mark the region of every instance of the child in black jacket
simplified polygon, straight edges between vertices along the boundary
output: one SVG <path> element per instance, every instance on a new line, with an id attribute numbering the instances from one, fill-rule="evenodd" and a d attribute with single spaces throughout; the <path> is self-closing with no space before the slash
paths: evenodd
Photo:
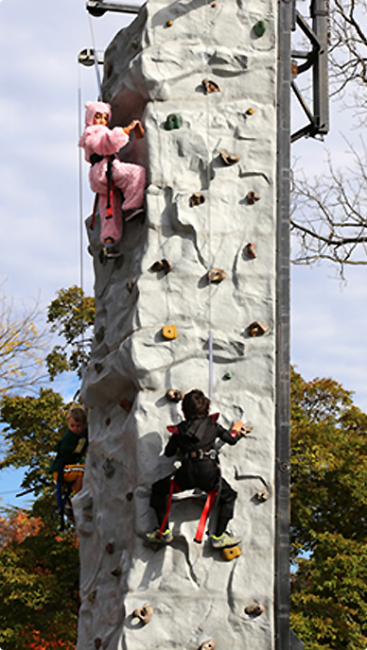
<path id="1" fill-rule="evenodd" d="M 241 537 L 231 537 L 226 531 L 227 524 L 233 516 L 234 504 L 237 494 L 220 474 L 218 456 L 214 446 L 215 441 L 218 437 L 224 442 L 234 446 L 251 428 L 245 427 L 241 421 L 237 421 L 229 431 L 217 424 L 218 414 L 209 417 L 209 400 L 202 391 L 195 389 L 185 395 L 182 405 L 185 420 L 180 422 L 178 426 L 167 427 L 172 434 L 165 448 L 165 455 L 170 457 L 176 454 L 179 449 L 181 453 L 182 465 L 174 472 L 174 477 L 168 476 L 154 483 L 152 489 L 150 504 L 155 510 L 159 525 L 155 531 L 146 534 L 146 541 L 153 544 L 170 544 L 173 540 L 173 534 L 166 519 L 164 530 L 160 530 L 166 517 L 168 497 L 173 477 L 175 482 L 174 491 L 181 491 L 198 488 L 208 493 L 215 488 L 219 487 L 218 500 L 219 511 L 215 534 L 211 535 L 211 541 L 214 548 L 223 548 L 240 543 Z"/>

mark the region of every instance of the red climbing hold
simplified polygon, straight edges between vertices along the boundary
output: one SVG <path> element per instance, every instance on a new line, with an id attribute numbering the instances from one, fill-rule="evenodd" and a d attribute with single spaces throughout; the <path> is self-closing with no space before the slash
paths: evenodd
<path id="1" fill-rule="evenodd" d="M 126 397 L 122 398 L 119 404 L 127 413 L 130 413 L 132 406 L 133 405 L 131 401 L 129 401 Z"/>

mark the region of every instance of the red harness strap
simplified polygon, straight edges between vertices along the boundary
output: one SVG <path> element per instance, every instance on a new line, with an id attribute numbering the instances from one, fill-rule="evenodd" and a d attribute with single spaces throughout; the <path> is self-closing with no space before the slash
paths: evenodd
<path id="1" fill-rule="evenodd" d="M 199 522 L 194 540 L 196 542 L 201 544 L 202 540 L 207 520 L 212 507 L 218 494 L 218 490 L 214 487 L 208 494 Z"/>
<path id="2" fill-rule="evenodd" d="M 166 528 L 167 523 L 171 507 L 172 499 L 174 491 L 178 492 L 182 491 L 181 490 L 175 481 L 174 476 L 172 473 L 171 478 L 169 496 L 165 515 L 162 522 L 159 530 L 156 537 L 160 538 L 165 530 Z"/>

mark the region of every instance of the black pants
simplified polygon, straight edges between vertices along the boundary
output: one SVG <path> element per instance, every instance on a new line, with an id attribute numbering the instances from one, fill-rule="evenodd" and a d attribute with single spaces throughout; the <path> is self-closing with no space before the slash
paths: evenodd
<path id="1" fill-rule="evenodd" d="M 211 459 L 204 459 L 200 460 L 188 459 L 182 465 L 175 473 L 174 477 L 178 486 L 182 491 L 195 488 L 198 488 L 206 492 L 210 491 L 215 487 L 219 487 L 219 474 L 218 467 L 215 461 Z M 237 495 L 225 479 L 220 478 L 220 491 L 217 498 L 218 508 L 219 506 L 216 534 L 219 535 L 224 531 L 229 520 L 233 517 L 234 505 Z M 153 483 L 150 504 L 154 509 L 156 513 L 159 525 L 162 523 L 166 511 L 169 491 L 170 487 L 171 475 Z"/>

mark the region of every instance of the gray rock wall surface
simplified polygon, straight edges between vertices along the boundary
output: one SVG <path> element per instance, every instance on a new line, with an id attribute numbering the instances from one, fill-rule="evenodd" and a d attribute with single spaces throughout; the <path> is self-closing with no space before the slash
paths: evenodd
<path id="1" fill-rule="evenodd" d="M 149 0 L 133 23 L 115 37 L 105 54 L 104 99 L 112 104 L 114 124 L 127 125 L 132 118 L 141 118 L 146 130 L 144 140 L 132 139 L 120 157 L 143 164 L 147 168 L 146 219 L 126 223 L 119 247 L 122 256 L 103 265 L 99 260 L 99 231 L 87 225 L 95 268 L 96 322 L 92 358 L 83 383 L 82 398 L 89 411 L 90 442 L 83 491 L 72 499 L 80 542 L 81 572 L 81 601 L 78 650 L 102 647 L 113 650 L 196 649 L 207 639 L 215 639 L 217 650 L 273 649 L 274 535 L 275 351 L 276 89 L 276 0 L 175 0 Z M 226 563 L 206 538 L 201 546 L 192 542 L 204 501 L 187 493 L 180 496 L 172 507 L 171 524 L 176 539 L 172 546 L 155 551 L 143 545 L 143 533 L 155 527 L 154 511 L 149 507 L 150 484 L 174 470 L 174 460 L 161 455 L 169 436 L 166 426 L 182 420 L 180 405 L 169 402 L 164 395 L 170 387 L 186 392 L 194 388 L 209 391 L 209 330 L 213 338 L 213 377 L 212 412 L 220 411 L 220 424 L 229 427 L 238 417 L 253 424 L 253 431 L 234 447 L 223 446 L 220 453 L 223 474 L 238 494 L 232 528 L 243 537 L 242 556 Z M 154 609 L 153 618 L 145 626 L 130 614 L 149 601 Z M 213 266 L 226 270 L 226 277 L 220 284 L 209 284 L 205 275 Z M 248 325 L 257 320 L 269 328 L 263 336 L 249 337 Z M 152 272 L 152 263 L 165 258 L 173 264 L 171 273 Z M 166 130 L 166 117 L 172 113 L 180 116 L 182 128 Z M 167 341 L 161 334 L 162 326 L 175 324 L 179 336 Z M 223 150 L 241 157 L 237 163 L 226 166 L 218 154 Z M 259 616 L 246 615 L 244 608 L 261 602 L 266 610 Z M 205 94 L 202 79 L 211 79 L 221 91 Z M 204 196 L 205 202 L 190 208 L 190 197 L 196 192 Z M 257 258 L 250 258 L 244 249 L 249 242 L 255 242 Z M 266 21 L 266 32 L 259 37 L 253 27 L 260 21 Z M 253 191 L 261 198 L 253 204 L 245 197 Z M 256 495 L 266 489 L 270 496 L 262 503 Z M 133 405 L 129 412 L 119 404 L 123 398 Z"/>

